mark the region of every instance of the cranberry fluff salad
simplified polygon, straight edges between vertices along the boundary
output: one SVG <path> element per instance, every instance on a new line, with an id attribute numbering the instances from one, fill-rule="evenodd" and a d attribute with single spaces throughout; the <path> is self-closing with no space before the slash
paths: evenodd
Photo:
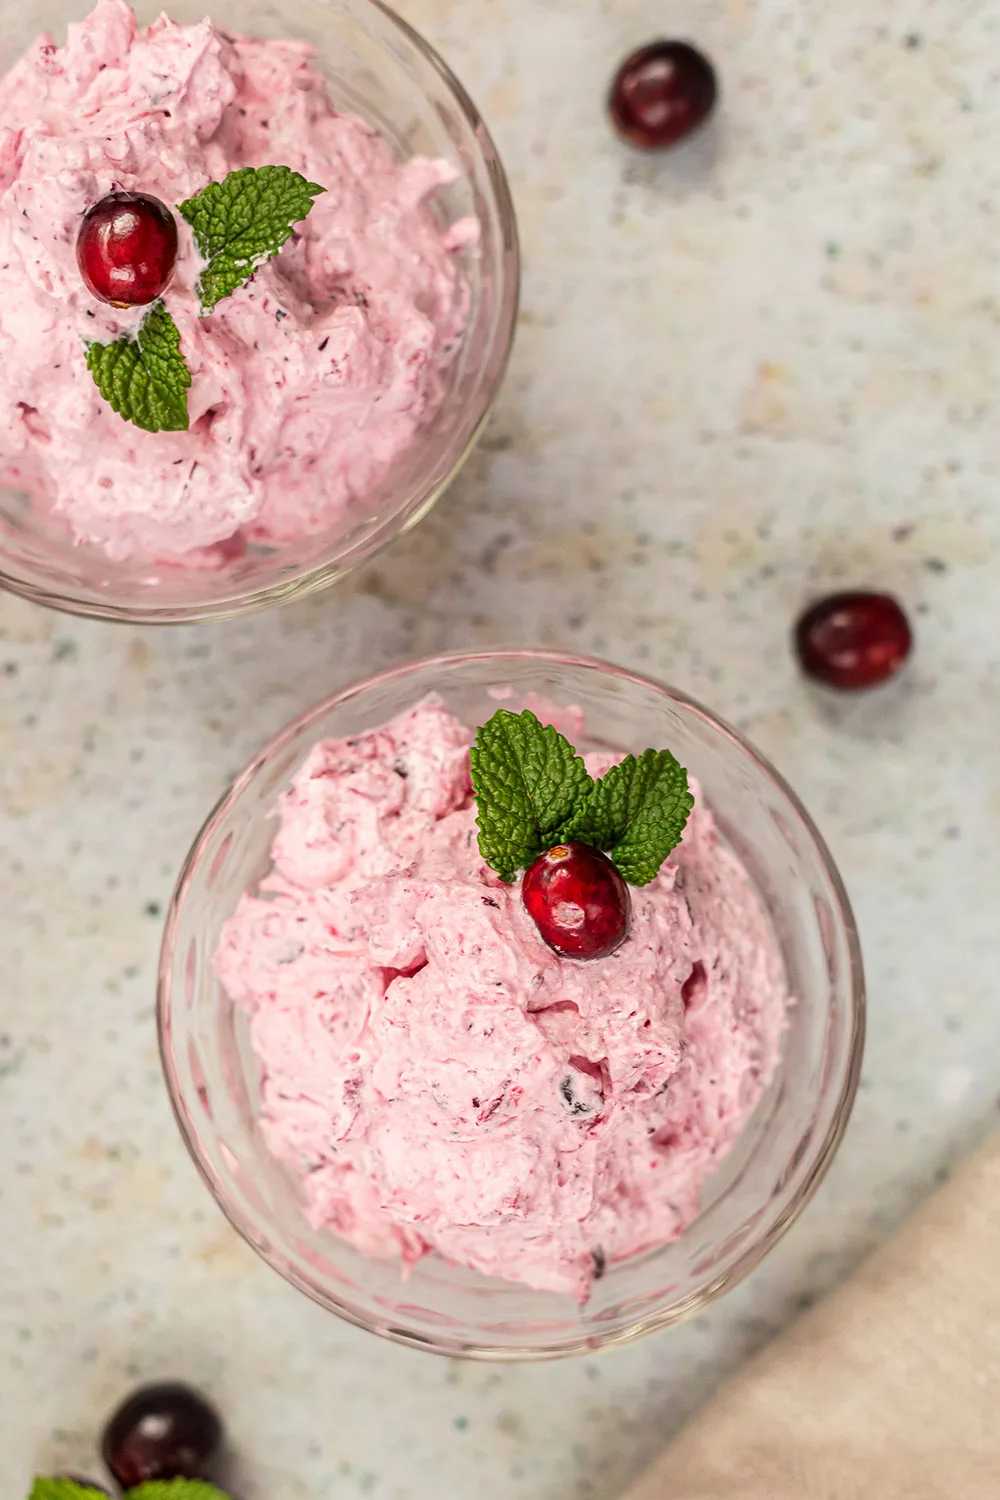
<path id="1" fill-rule="evenodd" d="M 251 1042 L 261 1065 L 260 1120 L 269 1149 L 300 1182 L 309 1218 L 372 1257 L 400 1257 L 404 1270 L 429 1252 L 490 1275 L 587 1300 L 593 1282 L 613 1263 L 671 1241 L 697 1216 L 704 1182 L 736 1140 L 775 1072 L 789 1005 L 781 957 L 763 908 L 740 863 L 720 841 L 711 812 L 667 750 L 617 760 L 606 753 L 578 756 L 563 734 L 582 736 L 582 716 L 573 711 L 499 712 L 474 735 L 433 695 L 384 726 L 353 738 L 317 743 L 281 798 L 271 871 L 225 923 L 214 962 L 220 984 L 249 1018 Z"/>
<path id="2" fill-rule="evenodd" d="M 341 523 L 352 502 L 367 495 L 440 406 L 443 372 L 462 337 L 470 296 L 456 253 L 476 237 L 472 220 L 443 226 L 428 207 L 433 190 L 458 176 L 444 161 L 417 158 L 398 165 L 388 143 L 361 119 L 336 111 L 309 46 L 292 40 L 258 40 L 224 34 L 209 21 L 181 27 L 164 16 L 142 30 L 125 0 L 101 0 L 85 20 L 69 27 L 65 47 L 44 34 L 0 82 L 0 483 L 63 518 L 78 541 L 98 545 L 113 559 L 173 560 L 203 567 L 236 555 L 248 542 L 277 548 Z M 223 209 L 244 238 L 217 245 Z M 118 256 L 136 260 L 130 292 Z M 276 240 L 259 237 L 284 217 Z"/>

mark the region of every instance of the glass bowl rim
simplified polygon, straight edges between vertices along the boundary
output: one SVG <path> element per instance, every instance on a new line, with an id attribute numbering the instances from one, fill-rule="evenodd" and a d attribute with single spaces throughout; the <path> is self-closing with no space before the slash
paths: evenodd
<path id="1" fill-rule="evenodd" d="M 487 175 L 504 246 L 503 273 L 498 279 L 498 324 L 491 347 L 501 350 L 494 376 L 464 447 L 456 453 L 448 473 L 425 493 L 412 495 L 383 519 L 374 534 L 359 545 L 348 560 L 334 556 L 310 565 L 297 575 L 253 588 L 213 602 L 172 605 L 118 604 L 112 599 L 92 598 L 12 573 L 7 556 L 0 550 L 0 588 L 34 603 L 69 615 L 126 624 L 171 625 L 226 621 L 307 597 L 346 578 L 370 558 L 399 539 L 427 516 L 461 471 L 481 437 L 506 378 L 515 339 L 521 295 L 522 261 L 517 217 L 508 175 L 492 134 L 466 88 L 432 43 L 383 0 L 351 0 L 352 4 L 371 7 L 405 37 L 439 79 L 464 120 L 488 169 Z"/>
<path id="2" fill-rule="evenodd" d="M 844 882 L 823 836 L 797 794 L 773 764 L 735 728 L 681 690 L 596 656 L 536 648 L 507 647 L 480 651 L 451 651 L 405 660 L 349 684 L 294 717 L 271 737 L 230 783 L 204 821 L 180 869 L 166 914 L 157 973 L 157 1030 L 160 1059 L 173 1113 L 188 1153 L 215 1202 L 233 1228 L 271 1269 L 317 1304 L 355 1326 L 399 1344 L 450 1357 L 462 1357 L 485 1362 L 535 1362 L 619 1347 L 672 1325 L 709 1304 L 748 1276 L 792 1226 L 817 1191 L 838 1149 L 850 1119 L 860 1080 L 866 1033 L 866 982 L 857 924 Z M 579 1334 L 545 1346 L 499 1347 L 450 1335 L 429 1335 L 371 1321 L 364 1314 L 313 1285 L 293 1267 L 278 1267 L 249 1231 L 203 1154 L 188 1118 L 170 1043 L 172 1006 L 171 983 L 176 928 L 192 870 L 203 847 L 263 766 L 309 725 L 372 688 L 401 681 L 420 672 L 469 664 L 526 662 L 593 671 L 648 689 L 691 712 L 756 764 L 786 800 L 807 835 L 835 900 L 832 914 L 847 946 L 849 1007 L 845 1060 L 827 1128 L 811 1154 L 811 1165 L 791 1200 L 765 1233 L 750 1242 L 729 1268 L 681 1301 L 648 1312 L 621 1329 L 598 1333 L 582 1328 Z"/>

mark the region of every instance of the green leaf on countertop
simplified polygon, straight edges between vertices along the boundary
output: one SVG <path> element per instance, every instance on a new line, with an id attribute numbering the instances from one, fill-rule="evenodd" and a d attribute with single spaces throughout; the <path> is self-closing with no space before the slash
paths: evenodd
<path id="1" fill-rule="evenodd" d="M 565 840 L 591 844 L 607 851 L 624 879 L 634 886 L 643 886 L 654 880 L 667 857 L 680 841 L 693 804 L 686 771 L 669 751 L 647 749 L 638 758 L 630 755 L 614 766 L 595 784 L 591 792 L 561 835 Z"/>
<path id="2" fill-rule="evenodd" d="M 179 205 L 179 211 L 193 229 L 198 248 L 207 262 L 198 284 L 203 316 L 212 312 L 218 302 L 246 283 L 258 268 L 281 250 L 293 231 L 294 225 L 309 216 L 315 196 L 327 191 L 286 166 L 245 167 L 229 173 L 222 182 L 208 184 L 199 194 Z"/>
<path id="3" fill-rule="evenodd" d="M 530 710 L 517 714 L 501 709 L 479 730 L 470 752 L 474 792 L 476 796 L 480 854 L 507 884 L 538 855 L 559 841 L 560 831 L 593 786 L 583 762 L 563 735 L 550 725 L 543 725 Z"/>
<path id="4" fill-rule="evenodd" d="M 152 306 L 135 336 L 123 337 L 110 344 L 91 343 L 86 346 L 86 361 L 101 395 L 123 419 L 148 432 L 189 430 L 187 392 L 191 384 L 191 375 L 180 347 L 180 333 L 162 301 Z"/>

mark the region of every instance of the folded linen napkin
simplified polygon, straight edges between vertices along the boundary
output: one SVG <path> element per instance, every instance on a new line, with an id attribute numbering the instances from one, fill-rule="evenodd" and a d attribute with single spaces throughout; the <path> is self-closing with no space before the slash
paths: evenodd
<path id="1" fill-rule="evenodd" d="M 626 1500 L 1000 1500 L 1000 1138 L 994 1138 L 841 1288 L 807 1313 L 720 1390 Z"/>

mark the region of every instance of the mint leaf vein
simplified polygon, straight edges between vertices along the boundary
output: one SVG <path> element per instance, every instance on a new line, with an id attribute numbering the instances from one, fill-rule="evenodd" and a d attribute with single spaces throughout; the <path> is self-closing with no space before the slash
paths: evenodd
<path id="1" fill-rule="evenodd" d="M 210 183 L 199 193 L 179 206 L 179 211 L 193 229 L 198 248 L 208 263 L 201 274 L 198 286 L 203 317 L 212 312 L 218 302 L 242 286 L 261 265 L 278 253 L 292 233 L 294 225 L 309 216 L 315 197 L 326 190 L 286 166 L 267 165 L 260 168 L 244 168 L 231 172 L 221 183 Z"/>
<path id="2" fill-rule="evenodd" d="M 151 308 L 135 337 L 128 336 L 106 345 L 92 343 L 87 346 L 86 361 L 101 395 L 123 419 L 146 431 L 186 431 L 189 427 L 187 392 L 191 384 L 191 375 L 181 350 L 179 330 L 162 302 L 158 302 Z"/>
<path id="3" fill-rule="evenodd" d="M 480 854 L 507 884 L 540 853 L 560 841 L 560 832 L 593 785 L 583 762 L 566 739 L 551 725 L 543 726 L 531 711 L 517 714 L 501 709 L 479 729 L 470 752 L 473 785 L 476 796 Z"/>

